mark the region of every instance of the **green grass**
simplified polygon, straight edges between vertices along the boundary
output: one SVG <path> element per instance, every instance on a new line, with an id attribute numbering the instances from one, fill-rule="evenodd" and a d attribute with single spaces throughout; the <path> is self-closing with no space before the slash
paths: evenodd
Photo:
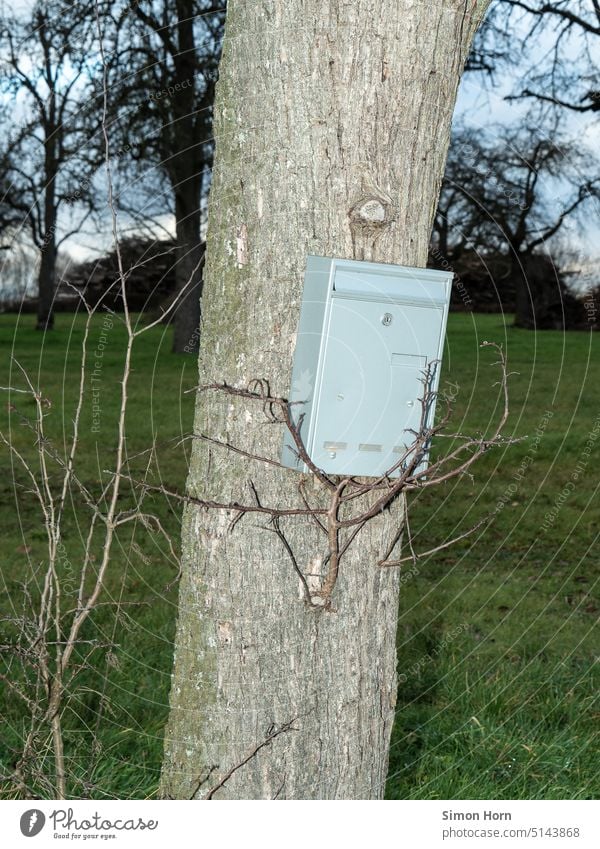
<path id="1" fill-rule="evenodd" d="M 442 544 L 493 512 L 494 521 L 467 540 L 418 562 L 418 574 L 408 566 L 403 579 L 398 639 L 400 686 L 387 792 L 388 798 L 588 798 L 597 796 L 597 676 L 598 556 L 597 470 L 600 452 L 600 341 L 584 333 L 532 333 L 511 328 L 500 316 L 451 315 L 441 389 L 457 397 L 453 429 L 462 432 L 487 431 L 500 414 L 493 350 L 478 347 L 486 339 L 504 344 L 512 371 L 509 434 L 530 439 L 489 452 L 474 469 L 474 476 L 423 491 L 410 505 L 412 536 L 417 553 Z M 93 654 L 93 669 L 83 672 L 73 687 L 66 721 L 72 796 L 129 798 L 151 797 L 157 787 L 170 678 L 177 589 L 164 589 L 175 574 L 162 539 L 132 524 L 123 528 L 111 567 L 107 597 L 127 604 L 99 608 L 84 637 L 113 645 Z M 175 489 L 184 486 L 189 444 L 175 444 L 191 428 L 193 395 L 184 393 L 197 382 L 194 361 L 170 354 L 170 333 L 159 328 L 139 339 L 134 356 L 127 432 L 132 474 L 142 471 L 144 460 L 133 456 L 157 441 L 152 477 Z M 83 320 L 58 314 L 56 331 L 45 336 L 32 330 L 32 317 L 0 316 L 1 385 L 24 386 L 10 355 L 25 367 L 50 403 L 46 423 L 48 435 L 61 447 L 76 397 Z M 21 581 L 38 573 L 46 551 L 44 530 L 24 475 L 1 450 L 3 616 L 17 616 L 23 596 Z M 117 321 L 107 335 L 100 378 L 100 433 L 92 433 L 91 385 L 86 385 L 79 475 L 96 492 L 113 464 L 124 332 Z M 5 724 L 0 745 L 0 773 L 9 770 L 25 726 L 23 708 L 4 688 L 1 707 Z M 33 433 L 20 423 L 19 415 L 33 415 L 33 402 L 21 395 L 11 398 L 17 410 L 0 407 L 0 427 L 28 457 L 35 457 Z M 67 514 L 64 539 L 68 562 L 77 564 L 83 550 L 86 514 L 78 507 Z M 179 532 L 179 508 L 155 497 L 151 507 L 176 540 Z M 544 521 L 562 490 L 567 493 L 552 523 Z M 12 635 L 16 625 L 0 622 L 0 643 Z M 92 349 L 100 338 L 102 319 L 96 319 L 91 332 Z M 122 508 L 133 503 L 125 491 Z M 449 441 L 438 440 L 437 451 Z"/>
<path id="2" fill-rule="evenodd" d="M 500 316 L 450 316 L 444 380 L 458 385 L 456 429 L 467 431 L 489 428 L 498 388 L 492 390 L 491 350 L 477 348 L 482 339 L 503 342 L 511 369 L 519 372 L 510 379 L 511 402 L 510 435 L 530 437 L 518 444 L 488 453 L 474 469 L 474 481 L 465 479 L 422 493 L 411 502 L 412 531 L 417 552 L 438 546 L 489 514 L 496 514 L 493 523 L 470 539 L 420 562 L 418 576 L 407 574 L 402 593 L 398 640 L 400 683 L 396 726 L 393 733 L 387 798 L 467 799 L 472 798 L 589 798 L 597 796 L 598 670 L 594 665 L 598 651 L 598 473 L 600 454 L 599 339 L 584 333 L 528 332 L 506 325 Z M 567 492 L 553 522 L 544 521 L 562 492 Z"/>
<path id="3" fill-rule="evenodd" d="M 162 737 L 167 710 L 178 587 L 166 588 L 176 575 L 164 539 L 133 523 L 122 526 L 108 575 L 106 601 L 123 602 L 117 613 L 114 604 L 101 607 L 81 636 L 114 647 L 98 649 L 92 657 L 92 669 L 81 673 L 71 691 L 71 698 L 65 719 L 71 795 L 118 798 L 143 798 L 153 793 L 157 784 L 162 753 Z M 184 392 L 197 384 L 197 368 L 193 358 L 170 354 L 171 331 L 157 328 L 135 341 L 127 416 L 127 444 L 131 476 L 141 478 L 148 456 L 134 456 L 156 442 L 152 479 L 172 489 L 184 487 L 190 443 L 176 444 L 191 429 L 194 397 Z M 1 386 L 23 387 L 25 383 L 11 357 L 23 366 L 48 401 L 45 427 L 48 437 L 59 447 L 69 435 L 78 386 L 84 319 L 58 314 L 54 331 L 44 336 L 32 329 L 32 318 L 0 318 Z M 2 476 L 2 616 L 17 616 L 24 596 L 21 581 L 33 574 L 39 587 L 40 566 L 46 556 L 45 533 L 37 504 L 28 491 L 26 475 L 2 445 L 0 453 Z M 121 374 L 126 335 L 118 320 L 106 334 L 99 376 L 99 433 L 93 432 L 91 380 L 86 381 L 77 474 L 92 492 L 98 492 L 114 464 Z M 15 410 L 7 410 L 5 398 L 0 409 L 0 428 L 23 454 L 35 460 L 34 434 L 22 425 L 20 416 L 34 417 L 35 403 L 25 395 L 12 395 Z M 2 701 L 3 729 L 0 745 L 0 772 L 5 773 L 14 759 L 25 727 L 22 705 L 5 690 Z M 80 564 L 90 515 L 80 505 L 65 515 L 63 572 Z M 145 508 L 158 516 L 179 547 L 180 505 L 158 496 L 149 498 Z M 98 360 L 92 354 L 102 339 L 103 317 L 96 317 L 90 333 L 88 367 L 90 375 Z M 126 509 L 134 504 L 125 485 L 119 508 Z M 0 635 L 14 636 L 14 628 L 4 622 Z M 12 660 L 10 675 L 18 675 L 19 665 Z M 50 762 L 43 767 L 51 775 Z"/>

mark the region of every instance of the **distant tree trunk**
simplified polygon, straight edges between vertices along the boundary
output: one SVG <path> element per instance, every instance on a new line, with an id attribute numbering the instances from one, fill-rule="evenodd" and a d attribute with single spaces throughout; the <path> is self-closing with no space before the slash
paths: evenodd
<path id="1" fill-rule="evenodd" d="M 200 201 L 201 191 L 189 183 L 176 191 L 176 265 L 175 269 L 176 293 L 182 293 L 180 302 L 176 309 L 174 322 L 173 351 L 177 353 L 193 353 L 198 351 L 200 327 L 200 300 L 202 284 L 202 247 L 200 235 Z"/>
<path id="2" fill-rule="evenodd" d="M 551 326 L 558 316 L 552 315 L 552 303 L 560 302 L 560 285 L 556 271 L 553 278 L 548 276 L 548 264 L 536 262 L 536 256 L 526 252 L 511 252 L 511 276 L 515 286 L 515 326 L 527 329 L 542 329 Z"/>
<path id="3" fill-rule="evenodd" d="M 565 309 L 570 310 L 570 320 L 576 327 L 584 315 L 584 326 L 589 326 L 585 321 L 585 311 L 579 313 L 563 283 L 560 271 L 553 263 L 551 259 L 538 254 L 522 252 L 511 257 L 511 274 L 515 284 L 515 326 L 527 329 L 564 329 L 570 325 L 564 313 Z"/>
<path id="4" fill-rule="evenodd" d="M 55 238 L 53 234 L 45 236 L 49 242 L 42 247 L 38 277 L 38 305 L 36 330 L 48 330 L 53 329 L 54 325 L 55 270 L 56 266 L 56 255 Z"/>
<path id="5" fill-rule="evenodd" d="M 515 287 L 515 326 L 530 329 L 534 326 L 534 313 L 532 299 L 532 293 L 528 284 L 527 265 L 527 256 L 511 249 L 510 262 L 510 266 L 511 270 L 510 275 Z"/>
<path id="6" fill-rule="evenodd" d="M 197 353 L 200 333 L 200 304 L 202 273 L 200 266 L 201 250 L 200 226 L 203 174 L 206 163 L 204 147 L 208 139 L 202 137 L 200 130 L 206 123 L 204 111 L 197 102 L 193 82 L 195 75 L 199 73 L 196 37 L 194 26 L 198 7 L 195 0 L 176 0 L 178 52 L 173 56 L 174 70 L 171 83 L 178 89 L 172 101 L 174 115 L 172 127 L 167 128 L 167 137 L 173 138 L 173 147 L 167 154 L 173 162 L 168 166 L 175 196 L 175 207 L 177 250 L 176 291 L 184 293 L 174 315 L 173 351 L 177 353 Z"/>
<path id="7" fill-rule="evenodd" d="M 54 323 L 54 307 L 56 264 L 57 253 L 56 242 L 56 231 L 58 211 L 56 201 L 56 190 L 55 183 L 58 173 L 55 151 L 55 143 L 47 140 L 45 166 L 46 184 L 44 188 L 44 230 L 43 239 L 40 249 L 40 264 L 38 274 L 38 305 L 36 329 L 41 331 L 53 329 Z"/>
<path id="8" fill-rule="evenodd" d="M 216 157 L 210 208 L 199 383 L 223 382 L 244 387 L 254 378 L 267 378 L 275 394 L 288 394 L 306 254 L 312 254 L 425 266 L 432 223 L 444 168 L 456 91 L 469 45 L 487 3 L 455 0 L 433 5 L 397 0 L 355 2 L 304 0 L 229 0 L 215 117 Z M 304 604 L 298 580 L 280 538 L 254 516 L 246 516 L 230 531 L 231 515 L 191 507 L 185 511 L 179 621 L 161 792 L 163 798 L 370 799 L 383 797 L 396 696 L 396 631 L 400 572 L 377 567 L 402 523 L 403 505 L 398 503 L 364 528 L 343 559 L 330 613 Z M 195 439 L 188 486 L 190 494 L 227 502 L 251 499 L 250 479 L 263 503 L 300 507 L 299 480 L 312 498 L 320 497 L 315 478 L 251 461 Z M 195 431 L 277 458 L 283 434 L 255 407 L 212 392 L 198 395 Z M 302 571 L 317 578 L 325 571 L 323 535 L 308 518 L 285 521 L 285 533 Z"/>

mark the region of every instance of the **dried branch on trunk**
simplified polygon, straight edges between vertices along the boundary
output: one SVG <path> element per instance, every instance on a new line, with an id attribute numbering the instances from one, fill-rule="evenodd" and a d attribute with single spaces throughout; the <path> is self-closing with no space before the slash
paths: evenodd
<path id="1" fill-rule="evenodd" d="M 423 394 L 419 429 L 413 433 L 414 439 L 401 456 L 383 475 L 372 479 L 332 476 L 315 466 L 308 454 L 301 437 L 302 415 L 295 424 L 292 416 L 291 405 L 285 398 L 273 395 L 266 379 L 255 379 L 246 387 L 236 387 L 223 383 L 211 383 L 196 388 L 201 392 L 216 392 L 261 404 L 267 423 L 284 425 L 292 436 L 298 457 L 320 483 L 329 501 L 328 506 L 308 502 L 301 478 L 297 488 L 304 506 L 291 508 L 264 504 L 251 481 L 253 503 L 219 502 L 173 491 L 163 486 L 154 486 L 125 474 L 127 479 L 144 494 L 155 492 L 208 509 L 215 509 L 233 513 L 230 533 L 246 513 L 264 515 L 270 519 L 266 529 L 274 532 L 282 542 L 294 570 L 298 575 L 306 603 L 315 608 L 330 610 L 342 558 L 364 526 L 392 504 L 401 494 L 434 486 L 469 473 L 470 468 L 481 456 L 492 448 L 520 441 L 502 435 L 509 416 L 508 380 L 510 376 L 502 346 L 484 341 L 481 347 L 490 347 L 497 351 L 502 405 L 500 418 L 492 434 L 471 437 L 463 434 L 451 434 L 458 446 L 432 463 L 425 472 L 420 470 L 429 453 L 432 439 L 447 427 L 451 416 L 450 401 L 436 424 L 428 427 L 429 412 L 438 395 L 431 390 L 433 372 L 438 363 L 430 363 L 422 376 Z M 315 521 L 327 537 L 327 551 L 323 561 L 327 569 L 318 589 L 311 590 L 281 525 L 281 520 L 306 517 Z M 206 441 L 227 452 L 238 454 L 258 463 L 282 466 L 278 461 L 203 434 L 193 434 L 194 438 Z M 467 537 L 487 522 L 487 518 L 455 539 L 422 554 L 389 561 L 389 553 L 381 558 L 380 565 L 386 567 L 396 566 L 406 561 L 434 553 Z M 347 539 L 341 539 L 344 531 L 351 531 Z"/>

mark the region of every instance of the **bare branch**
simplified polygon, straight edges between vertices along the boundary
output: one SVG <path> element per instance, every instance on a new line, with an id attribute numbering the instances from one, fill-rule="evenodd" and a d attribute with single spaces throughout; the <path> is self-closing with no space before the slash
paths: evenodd
<path id="1" fill-rule="evenodd" d="M 488 516 L 481 520 L 475 525 L 463 533 L 440 545 L 421 553 L 417 554 L 412 549 L 412 542 L 411 545 L 411 555 L 394 561 L 385 560 L 381 561 L 379 565 L 387 568 L 396 567 L 408 561 L 416 562 L 417 559 L 422 559 L 454 545 L 462 540 L 471 536 L 481 527 L 486 524 L 491 520 L 492 516 Z"/>
<path id="2" fill-rule="evenodd" d="M 223 787 L 230 778 L 240 769 L 255 757 L 264 748 L 268 746 L 281 735 L 297 730 L 293 727 L 295 722 L 302 717 L 297 717 L 278 727 L 272 727 L 268 732 L 264 740 L 252 749 L 250 753 L 246 756 L 239 763 L 232 767 L 218 783 L 214 785 L 204 798 L 207 800 L 212 800 L 216 792 Z"/>

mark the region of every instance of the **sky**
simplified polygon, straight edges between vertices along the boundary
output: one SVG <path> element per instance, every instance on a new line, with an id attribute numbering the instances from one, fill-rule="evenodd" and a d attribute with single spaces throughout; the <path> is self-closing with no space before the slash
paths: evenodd
<path id="1" fill-rule="evenodd" d="M 527 39 L 528 26 L 525 20 L 520 25 L 516 23 L 516 42 L 511 53 L 511 63 L 499 70 L 492 80 L 484 74 L 473 72 L 466 73 L 460 84 L 455 113 L 455 123 L 463 123 L 471 127 L 487 130 L 495 123 L 516 124 L 523 120 L 532 105 L 532 100 L 506 100 L 507 96 L 520 89 L 520 82 L 525 68 L 534 64 L 542 64 L 554 45 L 556 34 L 550 29 L 538 31 L 533 39 Z M 563 110 L 563 127 L 566 134 L 596 150 L 600 150 L 600 120 L 585 114 Z M 600 250 L 596 247 L 600 242 L 600 226 L 597 207 L 590 216 L 588 226 L 583 229 L 579 226 L 573 227 L 569 237 L 577 251 L 586 256 L 598 257 Z M 89 253 L 83 238 L 79 236 L 70 241 L 67 248 L 78 258 Z M 576 39 L 565 43 L 565 56 L 574 58 L 582 46 Z M 171 230 L 174 224 L 169 216 L 165 215 L 160 222 Z M 554 188 L 554 194 L 560 193 L 560 189 Z"/>
<path id="2" fill-rule="evenodd" d="M 512 64 L 498 72 L 493 80 L 480 73 L 471 72 L 465 74 L 460 86 L 455 114 L 455 122 L 488 131 L 493 123 L 514 124 L 522 121 L 532 101 L 509 101 L 505 98 L 518 87 L 523 70 L 523 59 L 528 63 L 542 63 L 553 42 L 553 33 L 538 34 L 535 39 L 527 42 L 525 38 L 526 29 L 522 27 L 518 33 L 514 51 L 511 51 Z M 110 228 L 107 221 L 106 232 L 99 234 L 91 230 L 81 232 L 66 241 L 64 247 L 74 260 L 86 259 L 98 254 L 99 250 L 110 247 L 111 241 Z M 587 115 L 564 110 L 564 126 L 568 135 L 580 140 L 596 150 L 600 149 L 600 121 Z M 597 259 L 600 230 L 597 208 L 590 216 L 587 227 L 576 226 L 569 237 L 585 262 L 585 257 L 592 256 Z M 169 213 L 159 217 L 161 225 L 173 231 L 173 220 Z M 12 8 L 22 8 L 30 4 L 30 0 L 16 0 Z M 572 48 L 574 56 L 578 48 L 574 43 Z"/>
<path id="3" fill-rule="evenodd" d="M 517 125 L 525 120 L 530 110 L 538 106 L 538 102 L 532 99 L 509 100 L 507 96 L 520 93 L 524 86 L 524 75 L 529 68 L 535 67 L 542 68 L 549 57 L 555 43 L 556 32 L 550 28 L 538 31 L 533 38 L 527 38 L 529 26 L 524 18 L 521 25 L 516 28 L 516 38 L 509 65 L 498 72 L 492 81 L 484 74 L 472 72 L 464 74 L 459 89 L 454 118 L 454 125 L 463 124 L 489 134 L 494 124 Z M 574 217 L 566 222 L 562 237 L 579 255 L 578 261 L 582 268 L 596 267 L 600 259 L 600 207 L 597 201 L 587 203 L 585 223 Z M 600 120 L 597 113 L 581 113 L 563 108 L 560 112 L 561 122 L 560 129 L 563 134 L 598 155 L 600 151 Z M 575 65 L 575 61 L 581 49 L 581 40 L 576 37 L 564 43 L 564 57 Z M 567 188 L 554 185 L 549 187 L 551 194 L 557 195 L 559 201 L 566 196 Z M 597 54 L 600 60 L 600 46 Z"/>

